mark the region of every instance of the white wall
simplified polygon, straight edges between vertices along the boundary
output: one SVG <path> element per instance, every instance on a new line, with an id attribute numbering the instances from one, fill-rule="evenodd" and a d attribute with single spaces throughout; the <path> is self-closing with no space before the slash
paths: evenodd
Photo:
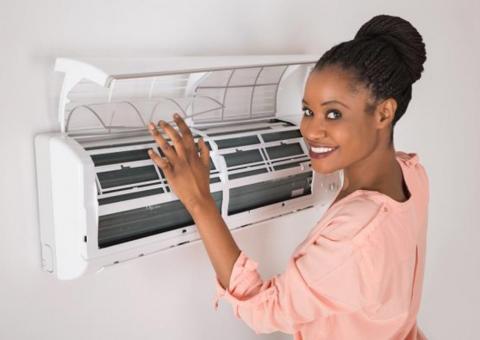
<path id="1" fill-rule="evenodd" d="M 480 93 L 479 62 L 480 6 L 478 1 L 348 1 L 216 1 L 124 1 L 12 1 L 0 0 L 0 149 L 1 153 L 0 200 L 0 339 L 204 339 L 288 339 L 279 333 L 258 337 L 240 321 L 236 320 L 228 303 L 222 303 L 219 312 L 213 312 L 213 272 L 201 242 L 118 266 L 100 274 L 62 283 L 40 271 L 40 257 L 33 140 L 34 134 L 57 129 L 52 70 L 52 62 L 56 56 L 93 56 L 118 57 L 129 56 L 198 55 L 322 53 L 334 44 L 352 38 L 360 25 L 375 15 L 381 13 L 399 15 L 412 22 L 424 37 L 428 56 L 423 77 L 414 87 L 413 99 L 406 114 L 397 125 L 395 143 L 397 150 L 417 152 L 429 174 L 431 183 L 431 202 L 426 276 L 419 323 L 431 339 L 478 339 L 480 258 L 478 209 L 480 152 L 478 97 Z M 235 233 L 236 240 L 247 253 L 261 264 L 261 272 L 267 276 L 282 270 L 290 253 L 303 238 L 314 222 L 311 211 Z"/>

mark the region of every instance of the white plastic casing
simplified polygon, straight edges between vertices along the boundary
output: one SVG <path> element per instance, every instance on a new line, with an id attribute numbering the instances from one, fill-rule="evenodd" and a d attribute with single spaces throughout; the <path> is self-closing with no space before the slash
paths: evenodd
<path id="1" fill-rule="evenodd" d="M 289 112 L 299 107 L 305 79 L 316 56 L 264 56 L 188 58 L 150 60 L 103 60 L 93 64 L 67 59 L 57 59 L 56 69 L 66 74 L 59 100 L 59 132 L 43 133 L 35 137 L 37 175 L 40 217 L 40 228 L 43 270 L 54 274 L 60 279 L 73 279 L 88 272 L 95 272 L 112 265 L 197 240 L 199 236 L 194 224 L 123 241 L 119 239 L 103 247 L 99 233 L 99 218 L 137 209 L 152 209 L 178 200 L 163 178 L 129 185 L 105 188 L 98 174 L 103 171 L 115 183 L 116 178 L 111 175 L 126 169 L 146 169 L 154 163 L 147 159 L 140 159 L 103 165 L 95 164 L 94 159 L 107 154 L 112 158 L 156 146 L 153 140 L 149 140 L 145 125 L 150 118 L 170 120 L 173 108 L 172 103 L 181 109 L 197 140 L 200 135 L 211 145 L 211 161 L 215 167 L 210 174 L 218 179 L 211 183 L 211 191 L 221 195 L 220 212 L 231 230 L 317 205 L 325 205 L 331 201 L 341 187 L 342 171 L 323 176 L 311 171 L 306 147 L 300 135 L 285 141 L 275 140 L 265 142 L 261 133 L 278 132 L 294 133 L 299 114 Z M 311 172 L 311 194 L 306 195 L 303 188 L 294 188 L 289 199 L 229 214 L 229 200 L 233 189 L 289 178 Z M 222 87 L 209 85 L 224 72 L 233 69 L 224 88 L 223 99 L 213 91 L 204 113 L 196 114 L 194 103 L 203 83 L 203 92 Z M 241 165 L 229 166 L 225 156 L 248 151 L 262 155 L 263 160 L 248 167 L 249 171 L 259 170 L 256 174 L 242 177 L 237 174 L 247 171 Z M 71 112 L 77 111 L 98 110 L 98 119 L 103 121 L 100 126 L 87 128 L 81 120 L 86 114 L 74 118 L 81 128 L 74 129 Z M 262 78 L 260 68 L 266 69 L 285 65 L 276 85 L 251 83 Z M 119 200 L 106 204 L 98 203 L 116 196 L 135 195 L 145 189 L 164 190 L 159 194 Z M 301 154 L 275 159 L 265 150 L 281 150 L 295 144 Z M 233 139 L 258 138 L 258 144 L 222 147 L 217 144 Z M 276 94 L 264 113 L 259 108 L 263 107 L 256 100 L 270 98 L 270 93 Z M 263 97 L 254 98 L 254 93 L 260 86 L 272 86 L 272 92 L 260 92 Z M 133 106 L 140 119 L 133 121 L 125 116 Z M 250 108 L 250 113 L 236 117 L 237 106 Z M 235 72 L 246 74 L 233 83 Z M 297 165 L 288 167 L 282 165 L 294 160 Z M 244 96 L 245 88 L 251 88 L 251 96 Z M 212 103 L 220 103 L 212 109 L 207 108 Z M 261 132 L 241 131 L 255 128 Z M 116 82 L 118 92 L 111 90 Z M 245 105 L 244 98 L 253 98 Z M 147 115 L 153 112 L 159 112 L 153 117 Z M 183 87 L 177 86 L 180 78 Z"/>

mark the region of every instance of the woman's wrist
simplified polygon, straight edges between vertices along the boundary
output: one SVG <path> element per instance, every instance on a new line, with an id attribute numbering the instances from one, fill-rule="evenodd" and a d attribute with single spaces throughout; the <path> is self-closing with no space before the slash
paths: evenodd
<path id="1" fill-rule="evenodd" d="M 218 209 L 216 205 L 216 203 L 212 195 L 208 195 L 208 196 L 202 199 L 190 204 L 187 208 L 187 209 L 194 220 L 203 214 L 207 214 L 212 209 Z"/>

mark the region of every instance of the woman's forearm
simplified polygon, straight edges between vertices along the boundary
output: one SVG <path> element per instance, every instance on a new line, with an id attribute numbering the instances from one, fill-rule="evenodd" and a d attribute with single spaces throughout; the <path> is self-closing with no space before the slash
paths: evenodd
<path id="1" fill-rule="evenodd" d="M 233 266 L 239 255 L 240 251 L 218 209 L 212 196 L 189 210 L 195 222 L 198 231 L 202 239 L 213 267 L 220 282 L 224 288 L 228 288 Z"/>

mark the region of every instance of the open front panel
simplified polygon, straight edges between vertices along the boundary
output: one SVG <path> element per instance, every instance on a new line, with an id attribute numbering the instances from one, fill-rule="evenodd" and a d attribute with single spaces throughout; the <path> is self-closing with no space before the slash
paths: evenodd
<path id="1" fill-rule="evenodd" d="M 101 72 L 96 70 L 86 74 L 76 74 L 77 79 L 69 73 L 69 68 L 60 63 L 59 68 L 66 68 L 66 80 L 60 102 L 59 115 L 63 129 L 72 136 L 93 133 L 110 133 L 144 129 L 149 122 L 161 119 L 170 120 L 172 112 L 178 112 L 185 118 L 191 117 L 195 125 L 234 121 L 250 121 L 269 117 L 274 118 L 278 112 L 277 97 L 282 82 L 292 74 L 305 76 L 313 63 L 304 61 L 300 58 L 298 62 L 273 62 L 249 66 L 238 66 L 214 68 L 203 68 L 174 72 L 165 71 L 116 75 Z"/>

